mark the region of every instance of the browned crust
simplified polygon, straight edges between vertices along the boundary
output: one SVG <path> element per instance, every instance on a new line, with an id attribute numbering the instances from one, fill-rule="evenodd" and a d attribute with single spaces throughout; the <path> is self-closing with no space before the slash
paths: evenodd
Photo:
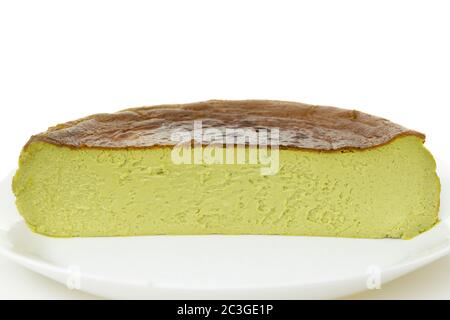
<path id="1" fill-rule="evenodd" d="M 203 129 L 214 128 L 218 129 L 233 128 L 279 128 L 279 147 L 283 149 L 299 149 L 321 151 L 334 151 L 372 148 L 386 144 L 398 137 L 412 135 L 425 140 L 424 134 L 408 129 L 384 119 L 354 110 L 349 110 L 332 107 L 310 105 L 302 103 L 264 100 L 211 100 L 209 101 L 186 104 L 162 105 L 128 109 L 110 114 L 97 114 L 49 128 L 47 131 L 31 137 L 27 145 L 38 140 L 55 145 L 76 148 L 129 149 L 169 147 L 177 144 L 169 138 L 174 130 L 183 130 L 192 131 L 194 120 L 201 120 Z"/>

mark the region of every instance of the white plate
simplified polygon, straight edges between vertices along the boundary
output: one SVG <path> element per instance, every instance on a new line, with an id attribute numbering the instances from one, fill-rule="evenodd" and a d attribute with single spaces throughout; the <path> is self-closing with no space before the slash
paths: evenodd
<path id="1" fill-rule="evenodd" d="M 158 299 L 303 299 L 334 298 L 366 290 L 367 284 L 376 285 L 379 279 L 383 284 L 449 254 L 450 248 L 450 230 L 447 216 L 442 216 L 443 221 L 431 230 L 410 241 L 394 240 L 343 239 L 337 238 L 265 236 L 161 236 L 114 238 L 84 238 L 62 239 L 49 238 L 32 233 L 22 221 L 16 222 L 6 231 L 0 231 L 0 253 L 21 265 L 50 278 L 99 296 L 110 298 L 139 299 L 143 298 Z M 13 196 L 10 190 L 11 176 L 0 182 L 0 217 L 17 216 Z M 449 196 L 443 192 L 449 190 L 446 185 L 449 175 L 441 170 L 440 174 L 443 185 L 442 202 L 442 212 L 446 212 Z"/>

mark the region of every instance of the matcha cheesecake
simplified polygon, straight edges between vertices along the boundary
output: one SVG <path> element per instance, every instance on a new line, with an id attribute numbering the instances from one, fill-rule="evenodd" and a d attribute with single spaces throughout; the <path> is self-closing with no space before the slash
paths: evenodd
<path id="1" fill-rule="evenodd" d="M 424 146 L 425 136 L 384 119 L 356 111 L 291 102 L 258 100 L 230 101 L 213 100 L 197 103 L 133 108 L 110 114 L 98 114 L 52 127 L 45 132 L 32 136 L 22 151 L 13 184 L 17 208 L 30 228 L 37 233 L 57 237 L 164 235 L 249 234 L 411 239 L 434 226 L 439 221 L 440 187 L 434 159 Z"/>

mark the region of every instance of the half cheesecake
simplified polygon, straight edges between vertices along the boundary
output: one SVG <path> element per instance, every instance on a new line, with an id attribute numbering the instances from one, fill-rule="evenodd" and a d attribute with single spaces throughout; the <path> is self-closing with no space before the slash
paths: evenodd
<path id="1" fill-rule="evenodd" d="M 425 136 L 384 119 L 356 111 L 281 101 L 222 101 L 215 100 L 197 103 L 134 108 L 111 114 L 98 114 L 50 128 L 45 132 L 32 137 L 21 152 L 19 168 L 12 183 L 18 209 L 31 229 L 40 234 L 58 237 L 122 236 L 148 235 L 257 234 L 410 239 L 434 226 L 438 221 L 440 185 L 433 156 L 423 147 Z"/>

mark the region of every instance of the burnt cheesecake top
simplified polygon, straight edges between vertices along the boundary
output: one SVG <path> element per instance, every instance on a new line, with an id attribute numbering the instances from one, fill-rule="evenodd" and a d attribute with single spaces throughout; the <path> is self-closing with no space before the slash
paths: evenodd
<path id="1" fill-rule="evenodd" d="M 39 141 L 75 148 L 104 148 L 109 149 L 132 148 L 148 148 L 176 145 L 171 139 L 172 131 L 182 129 L 192 132 L 194 121 L 201 120 L 203 129 L 214 128 L 221 130 L 227 128 L 279 129 L 279 148 L 318 150 L 316 151 L 332 151 L 350 149 L 366 149 L 383 145 L 400 136 L 414 135 L 424 140 L 424 135 L 381 118 L 357 111 L 324 106 L 319 106 L 293 102 L 262 100 L 245 100 L 239 101 L 211 100 L 203 102 L 184 104 L 162 105 L 129 109 L 109 114 L 97 114 L 49 128 L 47 131 L 31 137 L 28 143 Z"/>

